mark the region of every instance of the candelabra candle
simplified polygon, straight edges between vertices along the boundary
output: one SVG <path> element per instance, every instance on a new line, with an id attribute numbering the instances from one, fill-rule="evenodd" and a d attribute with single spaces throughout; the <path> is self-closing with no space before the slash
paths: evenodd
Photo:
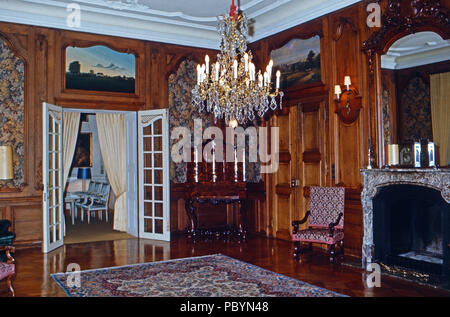
<path id="1" fill-rule="evenodd" d="M 235 171 L 234 176 L 235 182 L 239 181 L 238 180 L 238 172 L 237 155 L 237 148 L 235 145 L 234 150 L 234 173 Z"/>
<path id="2" fill-rule="evenodd" d="M 246 154 L 245 149 L 244 147 L 242 155 L 243 153 L 242 161 L 243 159 L 242 168 L 242 179 L 245 183 L 246 179 Z"/>
<path id="3" fill-rule="evenodd" d="M 198 182 L 198 150 L 197 145 L 194 150 L 194 164 L 195 162 L 194 169 L 194 176 L 195 182 Z"/>
<path id="4" fill-rule="evenodd" d="M 216 176 L 215 155 L 215 142 L 213 139 L 212 144 L 212 172 L 213 182 L 216 182 L 216 177 L 218 176 Z"/>

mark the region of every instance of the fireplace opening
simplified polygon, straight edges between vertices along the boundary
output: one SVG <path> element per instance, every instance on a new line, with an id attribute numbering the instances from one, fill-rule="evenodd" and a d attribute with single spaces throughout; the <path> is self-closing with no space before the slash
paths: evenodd
<path id="1" fill-rule="evenodd" d="M 388 265 L 394 265 L 417 271 L 439 275 L 447 274 L 449 252 L 446 249 L 449 226 L 448 220 L 449 206 L 441 196 L 439 191 L 427 187 L 411 185 L 392 185 L 383 187 L 373 201 L 374 212 L 373 225 L 375 252 L 375 259 Z"/>

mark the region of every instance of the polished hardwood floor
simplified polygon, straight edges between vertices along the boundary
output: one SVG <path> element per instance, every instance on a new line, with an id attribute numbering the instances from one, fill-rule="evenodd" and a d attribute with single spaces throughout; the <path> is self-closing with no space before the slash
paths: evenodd
<path id="1" fill-rule="evenodd" d="M 257 236 L 251 236 L 246 243 L 228 242 L 219 240 L 198 242 L 194 243 L 183 236 L 175 236 L 170 243 L 151 240 L 135 239 L 85 243 L 66 245 L 48 254 L 42 254 L 40 248 L 18 249 L 15 254 L 16 262 L 16 274 L 13 284 L 17 296 L 22 297 L 34 296 L 57 297 L 64 297 L 65 294 L 49 275 L 53 273 L 66 271 L 67 266 L 71 263 L 78 263 L 82 270 L 124 265 L 145 262 L 158 261 L 220 253 L 318 286 L 351 296 L 450 296 L 450 292 L 413 283 L 383 275 L 381 281 L 381 288 L 367 288 L 364 274 L 361 270 L 337 263 L 331 265 L 325 253 L 317 250 L 303 254 L 298 262 L 292 258 L 293 250 L 293 245 L 289 242 Z M 8 296 L 6 281 L 0 281 L 0 296 Z"/>

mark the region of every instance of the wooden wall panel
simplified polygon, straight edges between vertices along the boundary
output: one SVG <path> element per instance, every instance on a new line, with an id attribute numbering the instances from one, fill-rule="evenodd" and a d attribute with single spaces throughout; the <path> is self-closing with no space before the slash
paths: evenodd
<path id="1" fill-rule="evenodd" d="M 378 110 L 376 84 L 369 73 L 368 60 L 362 49 L 362 43 L 380 28 L 369 28 L 366 23 L 367 15 L 366 6 L 371 1 L 364 1 L 256 42 L 250 45 L 258 69 L 267 64 L 271 51 L 282 46 L 294 38 L 308 38 L 317 34 L 321 37 L 322 84 L 313 87 L 289 89 L 285 96 L 284 115 L 276 114 L 277 119 L 271 120 L 269 116 L 265 117 L 262 124 L 280 126 L 280 156 L 283 160 L 279 173 L 263 175 L 266 194 L 265 202 L 254 203 L 249 214 L 251 226 L 255 231 L 278 237 L 277 232 L 284 231 L 279 237 L 290 239 L 290 219 L 301 217 L 308 206 L 308 188 L 312 185 L 340 185 L 346 187 L 345 243 L 347 252 L 358 256 L 361 252 L 362 220 L 360 197 L 362 180 L 359 169 L 367 165 L 368 139 L 372 140 L 375 162 L 382 157 L 382 144 L 376 144 L 380 134 L 380 114 Z M 140 73 L 139 96 L 135 98 L 114 98 L 111 103 L 100 102 L 100 97 L 83 97 L 83 107 L 107 108 L 135 110 L 140 109 L 165 108 L 168 103 L 167 77 L 175 71 L 184 57 L 201 62 L 205 53 L 214 56 L 214 51 L 165 44 L 93 35 L 6 23 L 0 23 L 0 32 L 16 44 L 27 57 L 28 77 L 27 85 L 31 88 L 27 100 L 27 115 L 34 120 L 27 120 L 26 175 L 28 184 L 21 193 L 0 193 L 0 206 L 5 214 L 5 207 L 24 202 L 34 206 L 30 212 L 38 214 L 36 199 L 40 202 L 42 178 L 41 128 L 40 105 L 43 100 L 53 103 L 60 101 L 66 106 L 80 105 L 75 96 L 61 92 L 61 45 L 66 44 L 66 39 L 91 42 L 102 41 L 119 49 L 131 48 L 140 56 L 143 69 Z M 342 84 L 346 74 L 350 76 L 361 97 L 362 108 L 356 121 L 350 124 L 343 124 L 335 113 L 336 107 L 334 100 L 333 88 L 335 84 Z M 171 230 L 182 230 L 187 225 L 182 197 L 171 204 Z M 37 217 L 28 217 L 20 208 L 17 214 L 33 221 L 25 226 L 41 227 Z M 278 203 L 277 192 L 286 198 L 292 191 L 290 200 L 282 197 L 279 203 L 282 208 L 289 208 L 287 214 L 274 209 Z M 290 188 L 290 179 L 299 179 L 301 186 Z M 386 8 L 387 0 L 381 0 L 382 8 Z M 12 217 L 12 207 L 8 207 L 8 217 Z M 380 63 L 379 59 L 374 59 L 375 67 Z M 445 7 L 449 6 L 448 0 L 442 2 Z M 295 109 L 290 116 L 288 108 Z"/>
<path id="2" fill-rule="evenodd" d="M 0 35 L 13 44 L 15 50 L 25 61 L 25 139 L 25 178 L 26 184 L 23 189 L 15 192 L 3 192 L 0 188 L 0 217 L 11 220 L 17 236 L 15 243 L 19 245 L 42 242 L 42 157 L 42 102 L 46 102 L 72 108 L 123 110 L 131 111 L 145 109 L 168 108 L 168 90 L 167 79 L 176 66 L 176 62 L 185 57 L 200 61 L 206 53 L 213 55 L 215 51 L 203 49 L 114 37 L 0 22 Z M 137 57 L 136 92 L 135 97 L 124 94 L 64 90 L 63 70 L 64 60 L 64 48 L 68 45 L 84 46 L 105 45 L 115 50 L 134 53 Z M 184 228 L 187 224 L 183 201 L 171 205 L 173 212 L 171 219 L 171 227 Z M 182 207 L 183 213 L 178 212 Z"/>

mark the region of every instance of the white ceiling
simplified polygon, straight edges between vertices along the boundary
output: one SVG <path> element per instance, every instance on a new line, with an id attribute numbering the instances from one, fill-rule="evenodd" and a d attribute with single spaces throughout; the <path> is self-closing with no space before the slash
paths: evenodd
<path id="1" fill-rule="evenodd" d="M 83 0 L 0 0 L 0 21 L 19 23 L 100 34 L 110 35 L 191 46 L 217 49 L 219 45 L 219 38 L 216 30 L 217 16 L 228 13 L 231 0 Z M 255 41 L 277 33 L 360 1 L 361 0 L 240 0 L 240 7 L 254 23 L 254 33 L 249 42 Z M 69 27 L 66 21 L 68 13 L 67 6 L 71 3 L 78 3 L 81 8 L 81 24 L 79 28 Z"/>
<path id="2" fill-rule="evenodd" d="M 387 53 L 381 57 L 382 68 L 393 69 L 401 69 L 423 65 L 448 60 L 450 56 L 450 40 L 444 40 L 437 34 L 433 32 L 419 32 L 401 38 L 392 44 Z"/>

